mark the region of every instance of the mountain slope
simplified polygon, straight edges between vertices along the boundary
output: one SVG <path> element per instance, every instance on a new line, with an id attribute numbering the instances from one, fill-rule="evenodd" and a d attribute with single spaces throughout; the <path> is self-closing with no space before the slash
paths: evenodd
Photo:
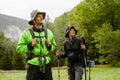
<path id="1" fill-rule="evenodd" d="M 26 20 L 15 17 L 10 16 L 2 14 L 0 14 L 0 30 L 3 31 L 6 37 L 12 39 L 12 40 L 16 40 L 16 42 L 19 38 L 21 34 L 24 29 L 30 26 L 28 23 L 28 21 Z"/>

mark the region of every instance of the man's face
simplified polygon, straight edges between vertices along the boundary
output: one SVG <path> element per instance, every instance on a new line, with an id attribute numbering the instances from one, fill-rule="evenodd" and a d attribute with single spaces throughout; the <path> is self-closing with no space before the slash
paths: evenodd
<path id="1" fill-rule="evenodd" d="M 69 36 L 73 37 L 74 35 L 75 37 L 75 33 L 76 34 L 74 29 L 70 29 Z"/>
<path id="2" fill-rule="evenodd" d="M 40 25 L 44 23 L 43 15 L 41 14 L 37 14 L 34 20 L 35 24 Z"/>

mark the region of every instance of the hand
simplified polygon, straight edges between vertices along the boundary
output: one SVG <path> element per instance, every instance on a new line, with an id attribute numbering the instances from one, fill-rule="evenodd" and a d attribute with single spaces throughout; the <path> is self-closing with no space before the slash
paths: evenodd
<path id="1" fill-rule="evenodd" d="M 61 54 L 59 50 L 56 51 L 56 55 L 58 58 Z"/>
<path id="2" fill-rule="evenodd" d="M 32 46 L 35 46 L 37 42 L 36 39 L 32 39 Z"/>
<path id="3" fill-rule="evenodd" d="M 81 48 L 82 50 L 86 50 L 86 46 L 83 44 L 81 44 Z"/>
<path id="4" fill-rule="evenodd" d="M 47 38 L 46 41 L 47 46 L 49 47 L 51 44 L 50 40 Z"/>

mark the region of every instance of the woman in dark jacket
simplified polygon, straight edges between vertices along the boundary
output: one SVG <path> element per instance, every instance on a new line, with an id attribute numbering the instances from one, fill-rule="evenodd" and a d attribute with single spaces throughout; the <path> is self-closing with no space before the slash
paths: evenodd
<path id="1" fill-rule="evenodd" d="M 56 57 L 57 56 L 60 58 L 68 58 L 68 70 L 69 80 L 82 80 L 83 68 L 84 63 L 83 52 L 84 51 L 86 50 L 86 45 L 83 41 L 81 37 L 76 37 L 77 31 L 72 25 L 71 27 L 67 27 L 65 37 L 67 38 L 64 44 L 64 51 L 65 53 L 64 54 L 60 54 L 59 52 L 56 53 Z"/>

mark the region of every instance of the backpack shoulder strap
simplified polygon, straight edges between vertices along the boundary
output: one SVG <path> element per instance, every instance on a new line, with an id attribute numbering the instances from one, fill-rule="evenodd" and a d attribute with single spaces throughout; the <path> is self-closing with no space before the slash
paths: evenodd
<path id="1" fill-rule="evenodd" d="M 35 38 L 34 33 L 34 31 L 31 26 L 29 29 L 31 35 L 33 39 Z"/>
<path id="2" fill-rule="evenodd" d="M 88 49 L 88 46 L 84 38 L 85 37 L 80 36 L 81 43 L 85 43 L 83 44 L 87 47 L 85 48 Z"/>
<path id="3" fill-rule="evenodd" d="M 47 30 L 46 26 L 44 31 L 45 35 L 46 40 L 48 37 Z"/>

